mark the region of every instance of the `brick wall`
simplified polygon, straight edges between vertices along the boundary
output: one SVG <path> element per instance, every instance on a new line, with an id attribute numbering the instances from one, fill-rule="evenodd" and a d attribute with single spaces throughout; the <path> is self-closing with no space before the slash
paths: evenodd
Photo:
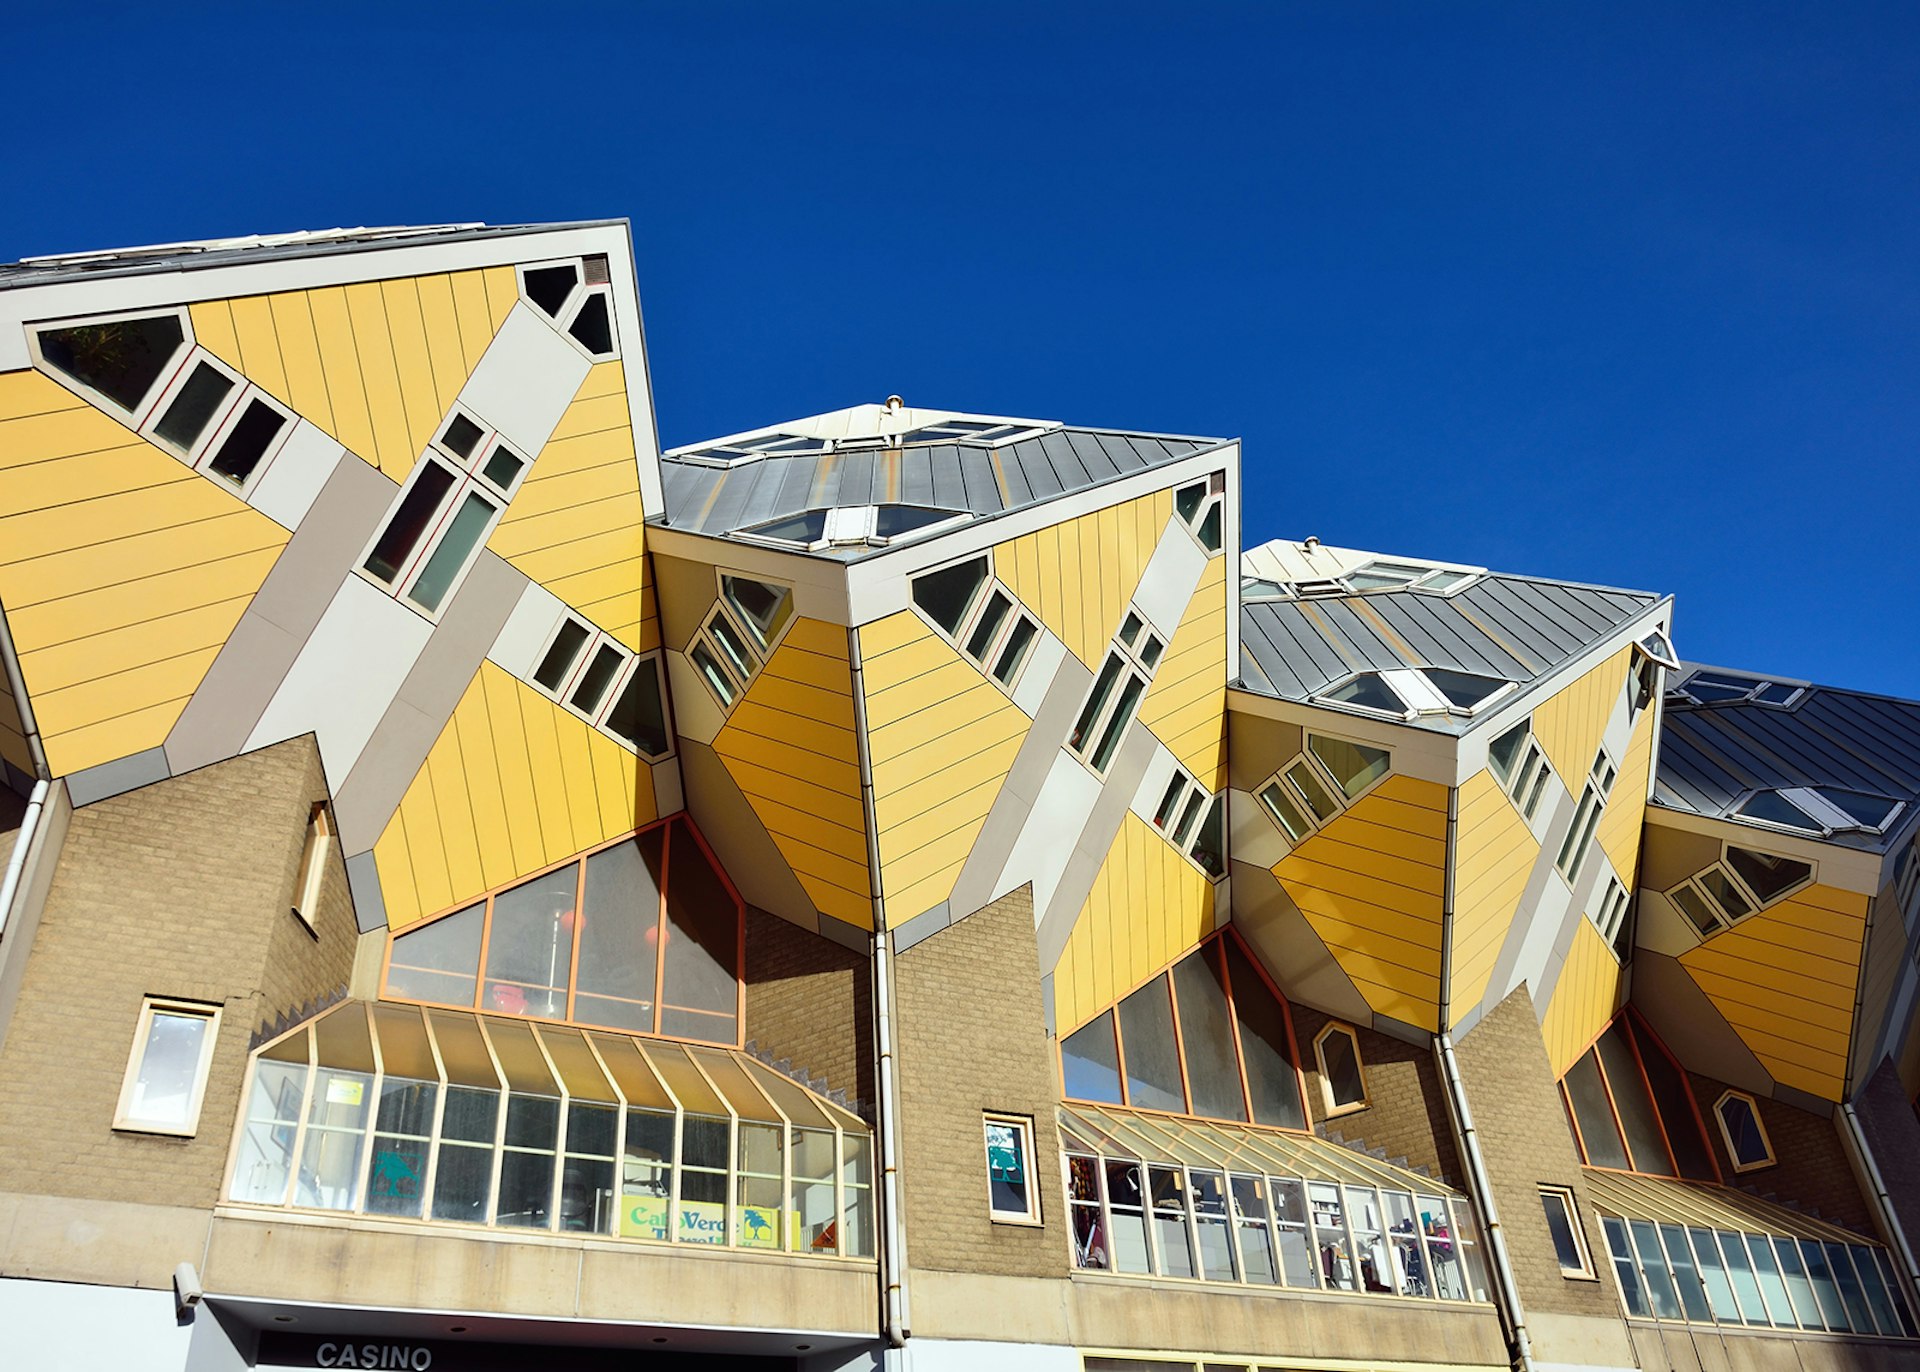
<path id="1" fill-rule="evenodd" d="M 1068 1257 L 1055 1111 L 1058 1093 L 1052 1046 L 1042 1018 L 1031 890 L 1024 887 L 904 952 L 897 957 L 895 991 L 908 1259 L 913 1267 L 1010 1276 L 1066 1277 Z M 1035 1152 L 1032 1171 L 1040 1189 L 1041 1226 L 997 1224 L 989 1220 L 982 1114 L 989 1111 L 1033 1118 Z"/>
<path id="2" fill-rule="evenodd" d="M 1352 1026 L 1358 1034 L 1368 1107 L 1327 1119 L 1326 1097 L 1313 1045 L 1315 1037 L 1333 1018 L 1316 1009 L 1295 1004 L 1292 1013 L 1306 1080 L 1309 1112 L 1316 1125 L 1348 1142 L 1364 1141 L 1368 1148 L 1384 1148 L 1391 1159 L 1404 1158 L 1409 1166 L 1427 1169 L 1455 1188 L 1465 1190 L 1465 1174 L 1460 1165 L 1437 1067 L 1431 1049 L 1413 1045 L 1360 1026 Z"/>
<path id="3" fill-rule="evenodd" d="M 761 1055 L 790 1061 L 795 1072 L 804 1071 L 819 1087 L 844 1092 L 850 1106 L 871 1124 L 874 1120 L 871 971 L 868 957 L 749 905 L 746 915 L 745 1037 Z"/>
<path id="4" fill-rule="evenodd" d="M 1776 1165 L 1746 1173 L 1735 1173 L 1712 1107 L 1729 1088 L 1725 1083 L 1691 1072 L 1688 1077 L 1714 1154 L 1725 1183 L 1818 1215 L 1871 1237 L 1876 1231 L 1837 1132 L 1835 1121 L 1765 1097 L 1757 1097 L 1761 1120 L 1778 1161 Z"/>
<path id="5" fill-rule="evenodd" d="M 357 937 L 339 854 L 332 857 L 315 938 L 290 910 L 311 804 L 326 797 L 314 741 L 307 737 L 76 810 L 32 947 L 13 1024 L 0 1059 L 0 1186 L 13 1191 L 185 1206 L 208 1206 L 216 1200 L 254 1032 L 345 991 Z M 143 999 L 152 994 L 225 1007 L 196 1135 L 190 1139 L 114 1132 L 111 1127 Z"/>
<path id="6" fill-rule="evenodd" d="M 1604 1263 L 1606 1250 L 1582 1182 L 1577 1154 L 1528 990 L 1523 984 L 1455 1044 L 1455 1051 L 1515 1270 L 1522 1301 L 1528 1311 L 1619 1318 L 1618 1306 L 1610 1283 L 1562 1277 L 1537 1187 L 1542 1184 L 1573 1187 L 1597 1270 Z"/>

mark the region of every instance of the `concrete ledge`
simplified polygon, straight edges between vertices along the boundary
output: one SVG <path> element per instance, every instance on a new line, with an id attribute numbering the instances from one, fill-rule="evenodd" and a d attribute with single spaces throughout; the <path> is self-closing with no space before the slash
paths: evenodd
<path id="1" fill-rule="evenodd" d="M 0 1193 L 0 1276 L 123 1287 L 170 1288 L 174 1268 L 181 1262 L 199 1263 L 205 1249 L 211 1216 L 208 1210 L 55 1196 Z"/>

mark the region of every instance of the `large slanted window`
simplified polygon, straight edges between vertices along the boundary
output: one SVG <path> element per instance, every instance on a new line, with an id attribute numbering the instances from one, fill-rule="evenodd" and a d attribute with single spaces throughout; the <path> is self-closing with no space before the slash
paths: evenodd
<path id="1" fill-rule="evenodd" d="M 743 906 L 689 821 L 680 815 L 392 937 L 383 994 L 394 998 L 724 1044 L 739 1042 Z"/>
<path id="2" fill-rule="evenodd" d="M 664 757 L 672 748 L 657 654 L 635 655 L 611 636 L 569 613 L 563 616 L 533 668 L 532 681 L 537 688 L 586 721 L 651 758 Z"/>
<path id="3" fill-rule="evenodd" d="M 1526 820 L 1531 823 L 1538 812 L 1552 771 L 1544 752 L 1532 731 L 1530 719 L 1515 726 L 1490 743 L 1488 750 L 1489 769 Z"/>
<path id="4" fill-rule="evenodd" d="M 740 1052 L 414 1005 L 349 1001 L 261 1047 L 255 1054 L 226 1198 L 241 1204 L 372 1215 L 391 1219 L 861 1258 L 874 1254 L 872 1139 L 864 1122 Z"/>
<path id="5" fill-rule="evenodd" d="M 791 588 L 727 573 L 720 573 L 720 595 L 688 650 L 689 661 L 724 709 L 731 707 L 750 684 L 793 619 Z"/>
<path id="6" fill-rule="evenodd" d="M 1107 1011 L 1060 1040 L 1065 1097 L 1145 1109 L 1299 1129 L 1307 1125 L 1289 1007 L 1230 929 L 1219 933 Z"/>
<path id="7" fill-rule="evenodd" d="M 1629 1011 L 1619 1016 L 1562 1078 L 1561 1091 L 1582 1155 L 1589 1166 L 1714 1182 L 1720 1177 L 1704 1134 L 1699 1113 L 1682 1068 L 1645 1024 Z"/>
<path id="8" fill-rule="evenodd" d="M 1704 939 L 1783 899 L 1812 881 L 1814 870 L 1812 864 L 1727 843 L 1721 859 L 1666 893 L 1669 900 L 1684 914 Z"/>
<path id="9" fill-rule="evenodd" d="M 1291 842 L 1297 844 L 1328 823 L 1390 773 L 1391 757 L 1387 750 L 1359 742 L 1309 732 L 1304 753 L 1281 766 L 1273 778 L 1258 790 L 1258 799 Z"/>
<path id="10" fill-rule="evenodd" d="M 1557 856 L 1556 867 L 1570 885 L 1577 882 L 1586 862 L 1597 825 L 1617 776 L 1617 768 L 1603 749 L 1596 753 L 1587 784 L 1583 789 L 1571 824 Z"/>
<path id="11" fill-rule="evenodd" d="M 1161 660 L 1165 646 L 1139 612 L 1129 609 L 1068 737 L 1068 748 L 1098 774 L 1105 774 Z"/>

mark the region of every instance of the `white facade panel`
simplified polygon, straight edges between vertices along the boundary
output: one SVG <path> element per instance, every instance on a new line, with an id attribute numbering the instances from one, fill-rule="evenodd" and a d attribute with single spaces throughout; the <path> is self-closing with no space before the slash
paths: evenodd
<path id="1" fill-rule="evenodd" d="M 538 660 L 558 626 L 565 607 L 562 601 L 537 583 L 529 580 L 487 654 L 487 659 L 522 680 L 530 680 L 538 664 Z"/>
<path id="2" fill-rule="evenodd" d="M 525 455 L 533 459 L 544 446 L 591 368 L 591 362 L 524 302 L 516 304 L 460 393 L 458 402 L 494 428 Z"/>
<path id="3" fill-rule="evenodd" d="M 1207 554 L 1177 521 L 1170 519 L 1141 576 L 1132 602 L 1166 640 L 1170 641 L 1190 603 L 1208 562 Z"/>
<path id="4" fill-rule="evenodd" d="M 288 529 L 297 528 L 346 453 L 343 446 L 317 426 L 303 419 L 297 422 L 292 433 L 256 483 L 249 498 L 249 504 Z"/>
<path id="5" fill-rule="evenodd" d="M 997 899 L 1030 880 L 1033 884 L 1033 904 L 1037 920 L 1051 905 L 1052 899 L 1101 793 L 1101 782 L 1069 753 L 1059 752 L 1015 846 L 993 889 L 991 899 Z"/>

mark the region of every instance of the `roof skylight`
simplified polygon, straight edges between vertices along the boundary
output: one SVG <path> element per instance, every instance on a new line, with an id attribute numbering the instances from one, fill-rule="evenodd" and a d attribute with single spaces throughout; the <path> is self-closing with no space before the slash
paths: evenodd
<path id="1" fill-rule="evenodd" d="M 1904 810 L 1904 803 L 1889 798 L 1835 787 L 1799 787 L 1756 791 L 1734 808 L 1733 817 L 1765 826 L 1790 830 L 1824 838 L 1836 833 L 1861 832 L 1879 835 Z"/>
<path id="2" fill-rule="evenodd" d="M 1803 684 L 1723 671 L 1702 669 L 1694 671 L 1670 693 L 1695 705 L 1712 705 L 1750 702 L 1777 708 L 1790 708 L 1804 696 L 1809 688 Z"/>
<path id="3" fill-rule="evenodd" d="M 845 547 L 883 546 L 969 519 L 968 511 L 898 503 L 891 504 L 818 508 L 753 525 L 737 531 L 744 536 L 814 551 Z"/>
<path id="4" fill-rule="evenodd" d="M 1374 559 L 1339 575 L 1286 581 L 1265 577 L 1247 577 L 1242 580 L 1242 602 L 1319 598 L 1404 590 L 1412 590 L 1441 595 L 1450 594 L 1482 575 L 1471 569 L 1451 568 L 1396 560 Z"/>
<path id="5" fill-rule="evenodd" d="M 1352 710 L 1407 721 L 1429 715 L 1456 714 L 1471 716 L 1517 688 L 1512 681 L 1445 668 L 1429 667 L 1392 669 L 1362 672 L 1313 697 L 1317 702 L 1343 706 Z"/>

